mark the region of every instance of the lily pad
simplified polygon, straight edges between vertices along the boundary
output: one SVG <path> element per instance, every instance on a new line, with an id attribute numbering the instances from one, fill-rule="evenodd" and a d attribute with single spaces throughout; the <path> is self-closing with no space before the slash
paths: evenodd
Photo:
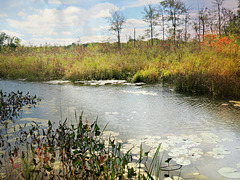
<path id="1" fill-rule="evenodd" d="M 239 179 L 240 177 L 240 173 L 237 169 L 228 167 L 224 167 L 226 168 L 222 168 L 218 170 L 219 174 L 220 174 L 225 177 L 228 178 Z"/>
<path id="2" fill-rule="evenodd" d="M 171 149 L 171 152 L 167 154 L 170 156 L 175 157 L 176 157 L 180 155 L 183 155 L 188 154 L 188 150 L 184 148 L 180 147 L 181 148 L 175 148 Z"/>
<path id="3" fill-rule="evenodd" d="M 216 147 L 218 148 L 214 148 L 213 151 L 214 153 L 219 154 L 229 154 L 232 152 L 227 149 L 223 147 Z"/>
<path id="4" fill-rule="evenodd" d="M 184 166 L 192 164 L 191 163 L 189 159 L 187 159 L 183 158 L 185 157 L 178 157 L 180 158 L 175 158 L 173 159 L 176 163 Z"/>
<path id="5" fill-rule="evenodd" d="M 221 141 L 218 137 L 218 136 L 212 133 L 201 133 L 201 135 L 203 139 L 203 141 L 204 141 L 211 144 L 221 142 Z"/>
<path id="6" fill-rule="evenodd" d="M 206 153 L 207 156 L 211 156 L 216 159 L 223 159 L 225 156 L 221 154 L 218 154 L 214 152 L 210 152 Z"/>
<path id="7" fill-rule="evenodd" d="M 191 158 L 196 159 L 202 158 L 201 157 L 203 154 L 202 149 L 198 148 L 191 148 L 193 149 L 189 150 L 189 156 L 191 156 Z"/>

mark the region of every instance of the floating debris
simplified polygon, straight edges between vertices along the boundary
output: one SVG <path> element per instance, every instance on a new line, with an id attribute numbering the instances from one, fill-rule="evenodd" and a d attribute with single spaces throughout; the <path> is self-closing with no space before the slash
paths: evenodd
<path id="1" fill-rule="evenodd" d="M 135 86 L 141 86 L 145 84 L 146 83 L 127 83 L 127 81 L 125 80 L 92 80 L 90 81 L 76 81 L 73 83 L 77 84 L 86 85 L 97 86 L 112 85 L 123 85 L 130 86 L 128 85 Z"/>
<path id="2" fill-rule="evenodd" d="M 43 83 L 52 84 L 66 84 L 71 83 L 71 81 L 57 80 L 53 80 L 51 81 L 47 81 Z"/>
<path id="3" fill-rule="evenodd" d="M 137 95 L 137 96 L 140 95 L 147 95 L 154 96 L 158 96 L 158 94 L 154 92 L 140 91 L 129 91 L 123 90 L 123 92 L 127 93 L 131 93 Z"/>

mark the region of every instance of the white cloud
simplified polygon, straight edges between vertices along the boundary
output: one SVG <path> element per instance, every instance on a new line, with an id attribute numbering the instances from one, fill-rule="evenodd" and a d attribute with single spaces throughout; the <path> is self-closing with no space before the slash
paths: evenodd
<path id="1" fill-rule="evenodd" d="M 49 4 L 59 5 L 66 4 L 73 4 L 77 3 L 77 0 L 45 0 L 43 1 Z M 36 1 L 38 0 L 34 0 Z"/>
<path id="2" fill-rule="evenodd" d="M 0 18 L 3 17 L 8 17 L 8 15 L 6 14 L 0 14 Z"/>
<path id="3" fill-rule="evenodd" d="M 27 46 L 32 45 L 36 45 L 36 46 L 48 44 L 53 45 L 68 45 L 74 43 L 72 42 L 77 42 L 78 39 L 76 37 L 75 39 L 73 38 L 63 39 L 65 38 L 50 38 L 44 37 L 46 38 L 33 38 L 28 40 L 24 40 L 23 39 L 22 44 Z"/>
<path id="4" fill-rule="evenodd" d="M 132 2 L 128 4 L 127 5 L 122 7 L 121 10 L 123 10 L 127 8 L 138 7 L 145 6 L 149 4 L 154 4 L 152 5 L 157 4 L 159 4 L 160 0 L 139 0 Z"/>
<path id="5" fill-rule="evenodd" d="M 228 0 L 223 2 L 223 7 L 228 8 L 226 9 L 230 9 L 236 11 L 237 11 L 238 7 L 238 2 L 235 0 Z"/>
<path id="6" fill-rule="evenodd" d="M 48 9 L 40 10 L 36 11 L 36 14 L 27 16 L 22 20 L 17 20 L 9 19 L 7 20 L 10 26 L 19 29 L 23 30 L 35 36 L 43 36 L 50 35 L 54 36 L 59 35 L 59 32 L 67 32 L 71 27 L 71 29 L 83 27 L 87 24 L 91 24 L 91 20 L 95 18 L 101 18 L 109 16 L 111 10 L 118 10 L 117 6 L 109 3 L 102 3 L 98 4 L 87 10 L 83 8 L 70 6 L 65 9 L 61 10 L 53 9 Z M 17 14 L 22 17 L 25 15 L 22 11 Z"/>
<path id="7" fill-rule="evenodd" d="M 79 38 L 33 38 L 28 40 L 24 40 L 23 39 L 22 44 L 26 46 L 34 45 L 38 46 L 47 44 L 50 45 L 68 45 L 73 43 L 79 41 Z M 110 38 L 111 40 L 115 37 L 111 37 L 106 35 L 94 35 L 92 36 L 82 36 L 80 39 L 80 43 L 85 43 L 98 42 L 102 42 L 109 41 Z"/>
<path id="8" fill-rule="evenodd" d="M 133 19 L 127 19 L 126 21 L 126 25 L 124 26 L 132 28 L 143 27 L 147 26 L 147 23 L 142 20 L 135 19 L 131 18 Z"/>
<path id="9" fill-rule="evenodd" d="M 21 10 L 18 14 L 18 16 L 22 17 L 20 18 L 25 18 L 26 16 L 26 14 L 22 11 Z"/>
<path id="10" fill-rule="evenodd" d="M 49 5 L 50 4 L 61 5 L 62 4 L 61 0 L 48 0 Z"/>
<path id="11" fill-rule="evenodd" d="M 89 8 L 89 12 L 91 12 L 93 17 L 98 18 L 110 17 L 111 15 L 111 11 L 116 11 L 120 9 L 116 6 L 110 3 L 102 3 L 100 4 L 99 4 L 95 6 L 90 9 Z"/>
<path id="12" fill-rule="evenodd" d="M 62 31 L 62 34 L 67 35 L 71 35 L 72 33 L 73 32 L 66 31 Z"/>
<path id="13" fill-rule="evenodd" d="M 1 30 L 0 32 L 4 32 L 8 35 L 12 37 L 14 36 L 18 37 L 22 37 L 25 36 L 19 33 L 7 30 L 3 29 L 5 30 Z"/>

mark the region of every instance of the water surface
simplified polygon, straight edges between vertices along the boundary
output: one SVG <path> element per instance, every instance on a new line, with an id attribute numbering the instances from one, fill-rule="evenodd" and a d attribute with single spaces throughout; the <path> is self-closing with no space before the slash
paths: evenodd
<path id="1" fill-rule="evenodd" d="M 162 87 L 162 85 L 146 85 L 142 86 L 122 85 L 87 86 L 68 84 L 56 84 L 35 82 L 15 81 L 10 81 L 0 80 L 0 89 L 7 92 L 20 90 L 25 93 L 30 92 L 31 96 L 36 94 L 42 101 L 39 106 L 34 109 L 23 111 L 19 122 L 27 122 L 32 118 L 41 119 L 41 123 L 48 119 L 57 123 L 66 118 L 70 121 L 74 121 L 75 117 L 75 113 L 79 115 L 84 111 L 84 116 L 91 122 L 98 118 L 98 123 L 102 128 L 109 122 L 107 130 L 119 133 L 118 138 L 126 142 L 139 145 L 140 141 L 146 144 L 145 148 L 155 147 L 162 142 L 162 151 L 166 157 L 172 157 L 175 162 L 185 165 L 182 170 L 182 177 L 189 177 L 199 179 L 203 176 L 209 179 L 232 179 L 219 174 L 218 170 L 224 167 L 230 167 L 240 171 L 240 107 L 236 106 L 238 102 L 227 100 L 212 99 L 207 97 L 190 96 L 177 93 L 168 88 Z"/>

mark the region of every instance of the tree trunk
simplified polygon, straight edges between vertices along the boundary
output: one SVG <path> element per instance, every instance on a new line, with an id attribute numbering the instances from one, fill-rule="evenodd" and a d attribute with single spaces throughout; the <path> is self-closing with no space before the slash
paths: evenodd
<path id="1" fill-rule="evenodd" d="M 218 16 L 219 20 L 218 18 L 219 24 L 219 34 L 221 38 L 221 19 L 220 8 L 220 4 L 218 4 Z"/>
<path id="2" fill-rule="evenodd" d="M 164 22 L 164 18 L 162 23 L 163 23 L 163 40 L 164 42 L 165 31 L 165 27 L 164 26 L 165 26 Z"/>
<path id="3" fill-rule="evenodd" d="M 176 25 L 174 23 L 173 28 L 174 26 L 173 33 L 174 39 L 174 43 L 175 45 L 176 37 Z"/>
<path id="4" fill-rule="evenodd" d="M 135 34 L 136 36 L 135 27 L 134 29 L 134 47 L 136 47 L 136 46 L 135 43 L 136 45 L 136 41 Z"/>
<path id="5" fill-rule="evenodd" d="M 153 47 L 153 27 L 152 23 L 150 28 L 151 34 L 151 44 Z"/>
<path id="6" fill-rule="evenodd" d="M 121 47 L 120 38 L 120 32 L 118 30 L 117 34 L 118 40 L 118 45 L 119 51 Z"/>

